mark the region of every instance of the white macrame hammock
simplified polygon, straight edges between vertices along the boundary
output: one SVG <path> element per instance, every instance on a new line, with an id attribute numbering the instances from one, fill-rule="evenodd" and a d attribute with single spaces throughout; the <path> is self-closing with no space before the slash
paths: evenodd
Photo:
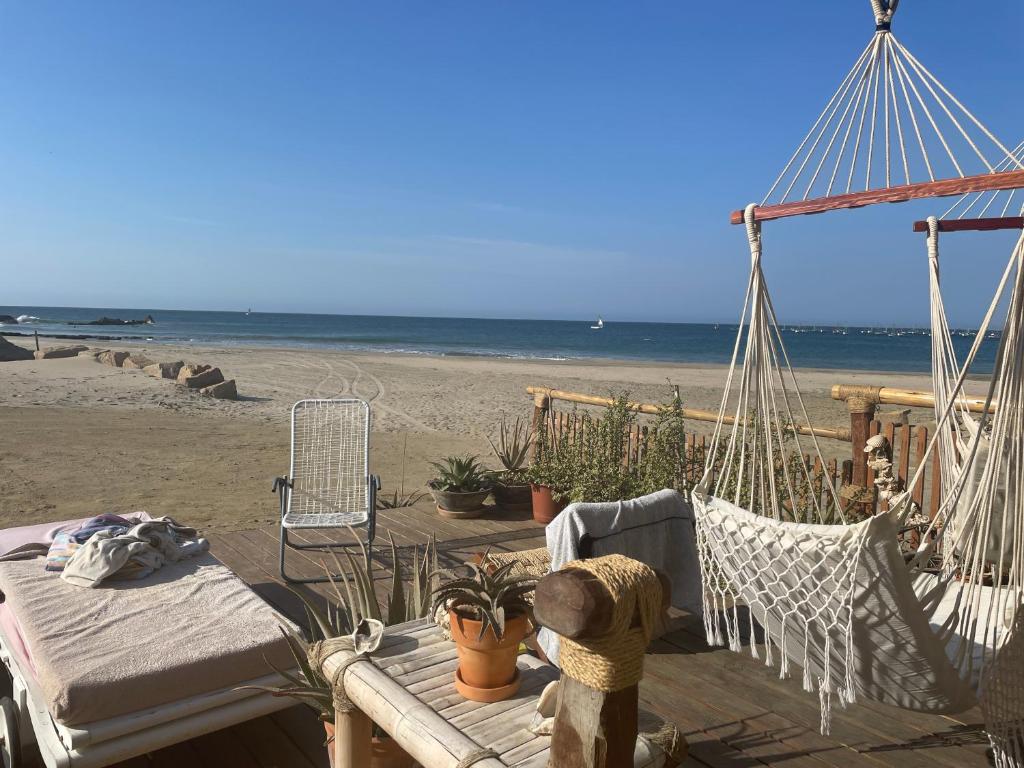
<path id="1" fill-rule="evenodd" d="M 926 712 L 957 713 L 981 701 L 999 768 L 1021 768 L 1022 675 L 1021 659 L 1024 550 L 1024 414 L 1017 405 L 1024 401 L 1024 241 L 1018 241 L 965 362 L 957 363 L 939 289 L 936 227 L 929 236 L 937 429 L 907 488 L 915 488 L 933 450 L 939 451 L 943 495 L 915 553 L 904 557 L 899 534 L 921 515 L 905 490 L 890 500 L 890 509 L 858 522 L 847 519 L 847 507 L 826 475 L 814 477 L 800 436 L 809 434 L 814 457 L 821 453 L 788 358 L 762 269 L 761 229 L 752 204 L 743 212 L 752 260 L 742 316 L 703 479 L 693 491 L 705 598 L 704 619 L 708 641 L 739 651 L 748 632 L 750 652 L 788 676 L 791 662 L 801 665 L 804 689 L 820 693 L 823 732 L 828 732 L 833 698 L 844 705 L 860 697 Z M 1023 169 L 1019 147 L 1010 151 L 889 31 L 897 0 L 870 0 L 876 26 L 875 34 L 762 201 L 764 206 L 967 174 L 956 150 L 967 147 L 986 173 Z M 1007 314 L 985 400 L 999 405 L 994 415 L 974 416 L 967 406 L 962 386 L 995 314 L 1008 294 Z M 996 195 L 983 204 L 981 194 L 962 196 L 948 213 L 991 209 Z M 763 632 L 762 652 L 754 635 Z"/>
<path id="2" fill-rule="evenodd" d="M 892 500 L 890 510 L 848 525 L 843 502 L 826 477 L 813 479 L 795 423 L 810 423 L 783 342 L 762 269 L 761 233 L 751 204 L 745 214 L 752 265 L 741 323 L 703 479 L 693 493 L 705 596 L 704 619 L 708 641 L 740 650 L 745 633 L 761 625 L 766 665 L 779 658 L 780 676 L 787 677 L 791 660 L 802 666 L 804 688 L 820 692 L 823 733 L 828 731 L 833 697 L 844 704 L 861 697 L 921 711 L 954 714 L 975 705 L 984 673 L 1008 638 L 1021 610 L 1024 557 L 1024 418 L 1017 408 L 998 408 L 993 417 L 981 416 L 975 429 L 994 447 L 980 465 L 977 438 L 950 470 L 938 511 L 909 563 L 900 548 L 899 533 L 916 510 L 906 490 Z M 1007 314 L 985 403 L 1024 403 L 1024 236 L 1015 247 L 963 368 L 948 360 L 957 374 L 947 383 L 936 432 L 907 489 L 915 486 L 940 435 L 955 422 L 966 376 L 1002 300 L 1009 293 Z M 938 555 L 943 565 L 937 573 L 924 569 Z M 826 502 L 814 490 L 814 483 L 825 483 Z M 750 616 L 745 622 L 738 605 L 746 605 Z M 822 455 L 812 431 L 813 453 Z M 749 643 L 752 655 L 758 656 L 758 643 Z"/>

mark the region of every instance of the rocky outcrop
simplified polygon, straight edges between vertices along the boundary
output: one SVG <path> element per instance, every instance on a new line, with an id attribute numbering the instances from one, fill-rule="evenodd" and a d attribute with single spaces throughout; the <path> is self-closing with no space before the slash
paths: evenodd
<path id="1" fill-rule="evenodd" d="M 97 356 L 97 360 L 102 363 L 114 367 L 121 367 L 123 363 L 128 357 L 130 353 L 123 351 L 116 351 L 109 350 L 102 352 Z"/>
<path id="2" fill-rule="evenodd" d="M 14 316 L 4 314 L 0 314 L 0 324 L 8 325 L 9 324 L 11 325 L 18 324 L 18 320 Z"/>
<path id="3" fill-rule="evenodd" d="M 85 357 L 92 357 L 95 359 L 101 351 L 91 348 L 87 347 L 78 353 L 78 356 Z"/>
<path id="4" fill-rule="evenodd" d="M 223 375 L 219 368 L 210 368 L 185 379 L 183 384 L 191 389 L 200 389 L 218 384 L 224 381 Z"/>
<path id="5" fill-rule="evenodd" d="M 231 379 L 212 385 L 203 387 L 200 391 L 201 395 L 218 399 L 224 399 L 237 400 L 238 396 L 235 380 Z"/>
<path id="6" fill-rule="evenodd" d="M 182 361 L 170 362 L 153 363 L 145 367 L 144 372 L 156 378 L 176 380 L 179 373 L 184 364 Z"/>
<path id="7" fill-rule="evenodd" d="M 85 325 L 107 326 L 112 325 L 147 325 L 156 324 L 151 315 L 147 315 L 144 319 L 130 319 L 128 320 L 117 318 L 102 317 L 94 321 L 90 321 L 80 324 Z"/>
<path id="8" fill-rule="evenodd" d="M 153 364 L 152 360 L 140 354 L 130 354 L 123 362 L 121 367 L 127 369 L 142 370 Z"/>
<path id="9" fill-rule="evenodd" d="M 73 346 L 52 347 L 45 349 L 35 350 L 34 355 L 35 359 L 53 359 L 75 357 L 84 351 L 88 351 L 88 347 L 81 345 L 71 345 Z"/>
<path id="10" fill-rule="evenodd" d="M 6 362 L 33 359 L 33 352 L 15 344 L 0 336 L 0 362 Z"/>
<path id="11" fill-rule="evenodd" d="M 177 376 L 177 383 L 184 384 L 187 379 L 205 371 L 210 369 L 211 366 L 207 365 L 192 363 L 185 363 L 180 369 Z"/>

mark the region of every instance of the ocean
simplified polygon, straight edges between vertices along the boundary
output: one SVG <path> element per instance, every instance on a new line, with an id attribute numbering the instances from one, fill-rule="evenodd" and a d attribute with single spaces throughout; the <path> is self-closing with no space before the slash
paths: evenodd
<path id="1" fill-rule="evenodd" d="M 283 313 L 163 310 L 157 309 L 0 306 L 0 314 L 21 318 L 22 322 L 0 326 L 0 333 L 39 333 L 43 335 L 81 335 L 158 344 L 211 346 L 222 345 L 295 347 L 448 356 L 482 356 L 547 360 L 599 359 L 685 363 L 729 363 L 737 328 L 736 324 L 617 322 L 610 317 L 599 331 L 591 328 L 593 321 L 566 321 L 299 314 Z M 913 372 L 930 372 L 930 336 L 927 329 L 820 326 L 785 326 L 782 336 L 793 364 L 798 367 Z M 992 370 L 997 334 L 991 334 L 980 351 L 975 370 L 980 373 Z M 155 324 L 131 326 L 98 326 L 82 324 L 103 317 L 139 320 L 151 314 Z M 974 335 L 964 329 L 953 334 L 960 358 L 966 355 Z"/>

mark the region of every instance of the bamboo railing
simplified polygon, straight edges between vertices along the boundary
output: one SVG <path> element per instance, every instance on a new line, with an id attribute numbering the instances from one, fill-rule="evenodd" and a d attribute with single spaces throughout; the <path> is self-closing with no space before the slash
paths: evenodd
<path id="1" fill-rule="evenodd" d="M 535 408 L 546 409 L 548 401 L 555 400 L 602 407 L 609 407 L 615 402 L 612 398 L 565 391 L 543 387 L 527 386 L 527 393 L 533 396 Z M 809 435 L 849 442 L 851 438 L 850 432 L 844 428 L 827 428 L 802 425 L 797 425 L 793 428 L 798 434 Z M 699 409 L 683 408 L 682 413 L 685 418 L 697 421 L 715 423 L 719 417 L 717 412 Z M 662 406 L 655 404 L 636 402 L 629 402 L 630 407 L 640 413 L 655 415 L 661 411 Z M 726 416 L 724 420 L 725 424 L 735 424 L 735 417 Z"/>

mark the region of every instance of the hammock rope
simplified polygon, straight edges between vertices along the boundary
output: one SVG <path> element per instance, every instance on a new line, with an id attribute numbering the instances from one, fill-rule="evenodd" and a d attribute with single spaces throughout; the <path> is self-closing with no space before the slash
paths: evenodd
<path id="1" fill-rule="evenodd" d="M 875 32 L 759 204 L 782 204 L 794 198 L 799 199 L 872 190 L 880 179 L 888 189 L 895 181 L 891 161 L 897 156 L 905 185 L 950 176 L 965 177 L 970 171 L 958 155 L 964 151 L 977 159 L 977 169 L 969 173 L 992 173 L 1023 169 L 1020 147 L 1011 152 L 890 30 L 898 3 L 870 0 L 875 23 Z"/>

